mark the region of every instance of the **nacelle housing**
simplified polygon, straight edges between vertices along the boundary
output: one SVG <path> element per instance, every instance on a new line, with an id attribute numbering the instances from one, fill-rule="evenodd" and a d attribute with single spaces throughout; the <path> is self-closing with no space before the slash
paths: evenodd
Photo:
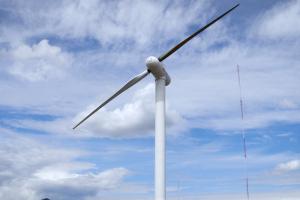
<path id="1" fill-rule="evenodd" d="M 170 77 L 163 66 L 163 65 L 156 57 L 152 56 L 151 56 L 146 59 L 146 64 L 147 68 L 153 75 L 156 79 L 165 79 L 166 85 L 169 85 L 171 81 Z"/>

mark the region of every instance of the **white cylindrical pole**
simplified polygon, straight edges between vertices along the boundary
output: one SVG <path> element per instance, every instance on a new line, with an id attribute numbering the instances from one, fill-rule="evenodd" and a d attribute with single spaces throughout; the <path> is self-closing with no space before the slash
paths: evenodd
<path id="1" fill-rule="evenodd" d="M 156 101 L 155 128 L 155 200 L 165 200 L 166 198 L 166 183 L 165 176 L 166 178 L 165 169 L 165 115 L 165 79 L 161 78 L 157 79 L 156 80 L 156 98 L 155 96 Z"/>

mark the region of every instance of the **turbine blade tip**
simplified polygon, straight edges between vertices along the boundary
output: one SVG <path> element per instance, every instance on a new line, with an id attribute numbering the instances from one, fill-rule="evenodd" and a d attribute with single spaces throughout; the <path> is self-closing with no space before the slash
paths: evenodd
<path id="1" fill-rule="evenodd" d="M 76 125 L 72 128 L 74 130 L 80 125 L 78 124 Z"/>

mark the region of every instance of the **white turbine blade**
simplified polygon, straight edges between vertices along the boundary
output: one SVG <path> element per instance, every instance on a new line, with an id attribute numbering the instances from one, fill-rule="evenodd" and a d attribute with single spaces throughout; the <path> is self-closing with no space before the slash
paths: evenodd
<path id="1" fill-rule="evenodd" d="M 83 119 L 76 125 L 72 128 L 74 129 L 84 122 L 85 121 L 96 112 L 104 106 L 109 102 L 122 93 L 141 80 L 149 74 L 149 73 L 151 73 L 146 70 L 129 81 L 120 89 L 114 94 L 105 101 L 99 106 L 95 109 Z"/>

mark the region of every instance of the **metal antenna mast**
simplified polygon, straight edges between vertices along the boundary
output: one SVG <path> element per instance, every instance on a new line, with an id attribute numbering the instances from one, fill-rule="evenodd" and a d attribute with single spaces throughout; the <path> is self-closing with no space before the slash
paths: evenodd
<path id="1" fill-rule="evenodd" d="M 246 179 L 246 188 L 247 200 L 249 200 L 249 180 L 248 176 L 247 159 L 248 161 L 247 153 L 247 149 L 245 133 L 244 122 L 244 107 L 242 95 L 241 83 L 240 76 L 240 72 L 239 65 L 237 65 L 238 84 L 239 86 L 240 104 L 241 119 L 242 123 L 241 131 L 243 140 L 243 144 L 244 158 L 245 163 Z"/>

